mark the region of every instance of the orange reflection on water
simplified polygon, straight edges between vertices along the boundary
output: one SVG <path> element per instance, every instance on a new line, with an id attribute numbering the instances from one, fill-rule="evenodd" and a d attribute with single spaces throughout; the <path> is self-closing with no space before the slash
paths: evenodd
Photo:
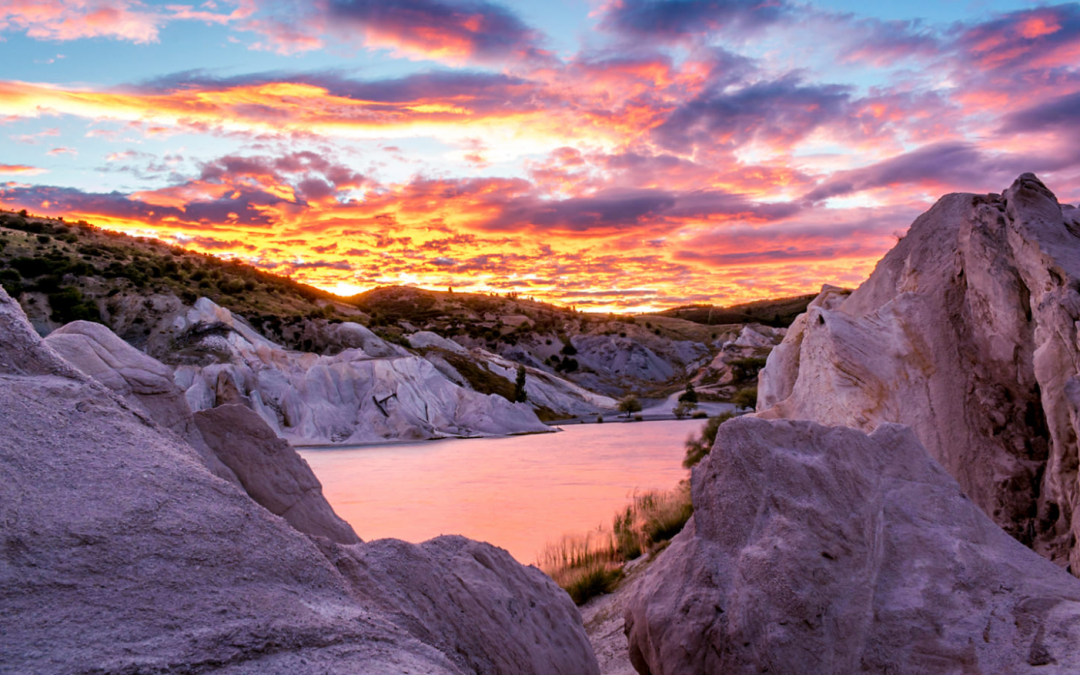
<path id="1" fill-rule="evenodd" d="M 625 506 L 635 489 L 670 489 L 688 474 L 681 466 L 685 438 L 700 429 L 702 421 L 665 421 L 657 422 L 568 425 L 562 433 L 487 439 L 470 439 L 346 449 L 301 451 L 324 486 L 324 493 L 336 512 L 351 524 L 364 541 L 390 537 L 418 543 L 443 534 L 460 534 L 505 548 L 521 563 L 533 563 L 544 545 L 566 534 L 582 533 L 601 525 L 609 527 L 616 511 Z"/>

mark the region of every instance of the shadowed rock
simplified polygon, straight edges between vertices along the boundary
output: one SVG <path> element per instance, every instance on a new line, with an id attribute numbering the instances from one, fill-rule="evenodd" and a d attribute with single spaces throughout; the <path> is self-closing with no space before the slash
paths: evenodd
<path id="1" fill-rule="evenodd" d="M 419 639 L 437 647 L 466 672 L 485 673 L 534 673 L 538 675 L 600 674 L 590 646 L 564 627 L 581 623 L 580 615 L 563 590 L 537 568 L 521 566 L 504 550 L 457 536 L 443 536 L 418 545 L 387 538 L 359 546 L 338 546 L 323 542 L 323 549 L 361 596 Z M 512 642 L 500 637 L 509 634 L 516 637 Z"/>
<path id="2" fill-rule="evenodd" d="M 626 614 L 631 659 L 640 674 L 663 675 L 715 673 L 834 674 L 903 672 L 987 674 L 1032 672 L 1073 673 L 1080 660 L 1080 582 L 1004 533 L 962 493 L 958 484 L 930 457 L 909 428 L 884 423 L 870 436 L 851 428 L 825 427 L 809 422 L 740 418 L 721 425 L 713 452 L 692 474 L 692 494 L 696 515 L 632 590 Z"/>
<path id="3" fill-rule="evenodd" d="M 525 652 L 558 664 L 564 651 L 590 655 L 580 620 L 568 597 L 524 570 L 495 566 L 490 576 L 458 574 L 450 591 L 422 578 L 401 577 L 402 589 L 383 592 L 419 605 L 389 611 L 361 595 L 310 539 L 256 503 L 241 489 L 210 474 L 194 449 L 112 391 L 68 365 L 35 335 L 18 306 L 0 289 L 0 520 L 3 524 L 0 569 L 0 672 L 26 674 L 96 673 L 375 674 L 425 673 L 461 675 L 472 671 L 459 664 L 478 645 L 488 654 Z M 523 599 L 502 632 L 473 633 L 469 627 L 491 625 L 483 598 L 511 595 Z M 497 661 L 489 672 L 507 675 L 535 672 L 597 673 L 594 659 L 587 658 L 571 672 L 513 661 L 515 669 Z M 460 630 L 434 639 L 403 618 L 432 616 L 456 617 Z M 434 568 L 459 569 L 458 554 L 435 546 L 424 550 Z M 473 542 L 475 560 L 500 555 L 495 548 Z M 410 590 L 416 585 L 429 589 L 424 598 Z"/>
<path id="4" fill-rule="evenodd" d="M 949 194 L 916 220 L 905 237 L 879 263 L 870 278 L 848 297 L 828 288 L 794 324 L 761 375 L 758 410 L 761 417 L 806 419 L 870 431 L 887 422 L 909 424 L 932 456 L 955 477 L 966 494 L 1010 534 L 1061 565 L 1080 573 L 1080 521 L 1074 516 L 1080 501 L 1077 458 L 1080 453 L 1080 353 L 1076 323 L 1080 318 L 1080 211 L 1060 206 L 1053 195 L 1034 175 L 1024 174 L 1002 195 Z"/>
<path id="5" fill-rule="evenodd" d="M 219 459 L 234 473 L 249 496 L 274 514 L 282 517 L 299 531 L 325 537 L 339 543 L 350 544 L 360 541 L 350 525 L 337 516 L 322 494 L 322 486 L 304 459 L 286 442 L 278 437 L 256 413 L 241 405 L 229 404 L 195 413 L 195 422 L 205 441 Z"/>

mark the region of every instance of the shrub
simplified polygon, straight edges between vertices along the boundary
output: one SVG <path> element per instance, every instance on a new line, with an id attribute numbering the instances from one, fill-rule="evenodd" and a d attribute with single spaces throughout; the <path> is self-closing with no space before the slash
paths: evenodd
<path id="1" fill-rule="evenodd" d="M 693 404 L 698 404 L 698 396 L 692 382 L 687 382 L 684 393 L 679 396 L 678 401 Z"/>
<path id="2" fill-rule="evenodd" d="M 695 404 L 680 400 L 672 410 L 672 411 L 676 418 L 681 420 L 686 418 L 691 415 L 695 407 Z"/>
<path id="3" fill-rule="evenodd" d="M 517 366 L 514 394 L 513 402 L 524 402 L 527 400 L 526 385 L 526 371 L 524 365 Z"/>
<path id="4" fill-rule="evenodd" d="M 738 390 L 730 400 L 737 408 L 752 409 L 756 408 L 757 396 L 757 387 L 749 387 Z"/>
<path id="5" fill-rule="evenodd" d="M 635 394 L 628 394 L 619 400 L 617 409 L 628 417 L 634 413 L 640 412 L 643 408 L 642 404 Z"/>
<path id="6" fill-rule="evenodd" d="M 691 435 L 685 443 L 686 453 L 682 466 L 689 469 L 699 463 L 705 456 L 709 454 L 715 442 L 718 429 L 721 424 L 735 416 L 730 413 L 724 413 L 708 420 L 697 437 Z"/>
<path id="7" fill-rule="evenodd" d="M 571 342 L 567 341 L 561 349 L 561 353 L 567 356 L 573 356 L 578 353 L 576 349 Z"/>
<path id="8" fill-rule="evenodd" d="M 100 322 L 101 318 L 99 310 L 92 300 L 86 299 L 77 288 L 68 286 L 49 294 L 49 304 L 52 309 L 51 320 L 61 323 L 67 323 L 77 320 L 82 320 Z"/>
<path id="9" fill-rule="evenodd" d="M 744 382 L 752 379 L 756 377 L 760 371 L 766 364 L 767 359 L 763 357 L 750 357 L 733 360 L 730 364 L 735 382 Z"/>

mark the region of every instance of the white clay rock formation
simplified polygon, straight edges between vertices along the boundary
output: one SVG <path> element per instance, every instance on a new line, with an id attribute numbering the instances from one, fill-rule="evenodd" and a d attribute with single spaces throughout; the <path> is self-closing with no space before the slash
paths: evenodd
<path id="1" fill-rule="evenodd" d="M 373 674 L 595 675 L 598 671 L 573 603 L 536 570 L 519 566 L 503 551 L 474 542 L 436 540 L 419 546 L 383 542 L 342 546 L 322 537 L 307 537 L 255 502 L 242 489 L 209 473 L 196 451 L 133 404 L 68 364 L 35 334 L 18 305 L 0 289 L 0 507 L 4 556 L 0 571 L 0 672 L 24 675 L 82 673 L 218 673 L 262 675 Z M 364 575 L 379 579 L 379 593 L 365 596 Z M 401 568 L 385 555 L 389 547 L 400 548 Z M 259 472 L 258 463 L 248 463 L 245 471 Z M 331 552 L 340 571 L 319 547 Z"/>
<path id="2" fill-rule="evenodd" d="M 391 346 L 357 324 L 339 324 L 338 332 L 352 334 L 364 348 L 352 347 L 330 356 L 286 350 L 261 336 L 249 326 L 204 297 L 186 315 L 175 319 L 175 342 L 177 358 L 192 361 L 176 368 L 175 381 L 184 390 L 191 409 L 199 411 L 227 403 L 240 403 L 253 409 L 282 437 L 297 444 L 358 443 L 389 440 L 550 432 L 527 405 L 511 403 L 499 396 L 481 394 L 453 383 L 428 361 L 415 355 L 399 355 L 400 347 Z"/>
<path id="3" fill-rule="evenodd" d="M 1008 532 L 1043 555 L 1080 575 L 1079 518 L 1080 354 L 1077 325 L 1080 314 L 1080 211 L 1059 205 L 1052 193 L 1032 174 L 1024 174 L 1002 195 L 949 194 L 916 220 L 907 235 L 879 263 L 870 278 L 849 297 L 828 288 L 791 327 L 783 343 L 773 351 L 761 376 L 758 410 L 761 417 L 803 419 L 871 431 L 887 421 L 909 425 L 933 457 L 941 463 L 971 499 Z"/>
<path id="4" fill-rule="evenodd" d="M 1010 673 L 1076 674 L 1080 658 L 1080 582 L 1007 535 L 965 496 L 956 482 L 926 451 L 908 427 L 882 423 L 872 435 L 844 427 L 824 427 L 807 421 L 770 421 L 746 417 L 723 423 L 711 455 L 693 471 L 692 491 L 695 513 L 690 523 L 630 590 L 625 619 L 632 663 L 642 675 L 681 675 L 770 673 L 775 675 L 885 673 L 996 675 Z"/>

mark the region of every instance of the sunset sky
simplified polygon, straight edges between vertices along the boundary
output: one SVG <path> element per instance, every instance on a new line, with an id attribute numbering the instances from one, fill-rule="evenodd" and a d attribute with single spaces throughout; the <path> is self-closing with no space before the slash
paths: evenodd
<path id="1" fill-rule="evenodd" d="M 703 0 L 400 0 L 213 0 L 199 5 L 128 0 L 5 0 L 0 10 L 0 205 L 167 239 L 200 251 L 240 258 L 345 295 L 391 283 L 477 291 L 515 291 L 583 309 L 628 311 L 704 302 L 720 304 L 814 291 L 824 283 L 856 286 L 917 215 L 944 192 L 999 192 L 1023 171 L 1035 171 L 1064 202 L 1080 202 L 1080 4 L 921 1 L 894 3 Z"/>

